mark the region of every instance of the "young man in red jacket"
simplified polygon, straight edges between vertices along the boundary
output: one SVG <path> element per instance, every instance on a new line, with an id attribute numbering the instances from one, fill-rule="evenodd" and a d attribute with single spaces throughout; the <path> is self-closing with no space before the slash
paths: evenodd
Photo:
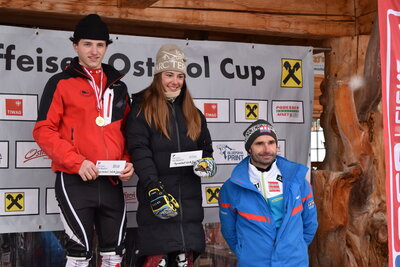
<path id="1" fill-rule="evenodd" d="M 125 139 L 123 133 L 126 115 L 129 111 L 129 98 L 126 85 L 120 80 L 122 76 L 114 67 L 101 63 L 111 41 L 107 26 L 97 14 L 91 14 L 80 20 L 75 29 L 73 37 L 70 38 L 77 55 L 66 69 L 50 78 L 46 85 L 42 95 L 38 117 L 33 132 L 34 139 L 52 161 L 52 170 L 57 173 L 55 186 L 56 196 L 61 212 L 61 217 L 68 239 L 65 248 L 67 252 L 67 266 L 88 266 L 92 253 L 93 228 L 97 231 L 102 262 L 101 266 L 120 266 L 125 249 L 124 245 L 126 222 L 126 210 L 122 185 L 122 181 L 127 181 L 133 176 L 133 166 L 125 149 Z M 102 175 L 97 166 L 97 162 L 105 164 L 105 160 L 119 161 L 117 165 L 122 165 L 122 170 L 115 176 Z M 115 170 L 106 169 L 110 174 Z"/>

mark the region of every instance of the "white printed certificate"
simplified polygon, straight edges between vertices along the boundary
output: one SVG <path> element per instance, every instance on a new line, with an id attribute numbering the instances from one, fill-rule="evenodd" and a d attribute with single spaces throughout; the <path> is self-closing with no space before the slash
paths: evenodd
<path id="1" fill-rule="evenodd" d="M 125 167 L 126 163 L 126 161 L 122 160 L 100 160 L 98 161 L 97 161 L 96 165 L 97 169 L 98 167 L 99 175 L 112 176 L 119 176 L 121 172 Z"/>
<path id="2" fill-rule="evenodd" d="M 171 153 L 170 164 L 170 168 L 179 167 L 189 166 L 193 166 L 194 162 L 197 160 L 202 158 L 202 150 L 199 150 L 195 151 L 183 152 Z"/>

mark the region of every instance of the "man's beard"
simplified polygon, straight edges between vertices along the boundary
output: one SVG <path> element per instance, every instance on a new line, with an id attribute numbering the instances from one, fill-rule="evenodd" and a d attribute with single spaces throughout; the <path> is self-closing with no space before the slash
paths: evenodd
<path id="1" fill-rule="evenodd" d="M 267 153 L 263 154 L 254 154 L 256 155 L 251 154 L 251 160 L 253 165 L 258 166 L 263 168 L 267 168 L 275 161 L 276 157 L 276 153 Z M 266 156 L 264 155 L 268 155 L 272 157 L 268 160 L 263 159 L 262 156 Z"/>

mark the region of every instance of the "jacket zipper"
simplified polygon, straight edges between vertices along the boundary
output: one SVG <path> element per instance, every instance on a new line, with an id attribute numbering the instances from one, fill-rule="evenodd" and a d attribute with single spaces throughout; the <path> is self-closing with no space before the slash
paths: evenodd
<path id="1" fill-rule="evenodd" d="M 71 140 L 78 153 L 80 154 L 79 148 L 76 144 L 75 139 L 74 128 L 71 128 Z"/>
<path id="2" fill-rule="evenodd" d="M 108 103 L 107 114 L 106 114 L 108 119 L 110 115 L 111 103 L 111 95 L 113 94 L 109 93 Z M 102 127 L 102 131 L 103 135 L 104 145 L 106 149 L 106 158 L 108 161 L 109 157 L 109 154 L 106 144 L 104 136 L 104 127 Z M 111 118 L 110 121 L 111 123 Z"/>
<path id="3" fill-rule="evenodd" d="M 254 191 L 262 198 L 266 206 L 265 208 L 267 209 L 269 214 L 270 214 L 270 221 L 271 225 L 273 222 L 275 229 L 275 220 L 274 222 L 272 211 L 268 203 L 268 199 L 264 196 L 264 194 L 254 187 L 254 189 L 249 189 L 248 187 L 244 187 L 246 189 Z M 260 180 L 261 188 L 262 186 L 262 191 L 265 192 L 264 189 L 264 184 L 265 186 L 263 174 L 260 175 L 262 175 Z M 276 235 L 274 239 L 274 243 L 273 246 L 276 247 L 277 243 L 278 230 L 274 230 L 276 231 Z M 242 187 L 244 186 L 240 184 L 237 184 Z M 285 209 L 286 210 L 287 210 L 286 206 Z"/>
<path id="4" fill-rule="evenodd" d="M 110 92 L 109 94 L 108 103 L 107 114 L 107 118 L 111 117 L 110 116 L 110 112 L 111 102 L 111 98 L 112 94 Z"/>
<path id="5" fill-rule="evenodd" d="M 289 196 L 285 199 L 284 197 L 284 201 L 286 202 L 284 205 L 284 216 L 282 219 L 282 223 L 280 227 L 278 233 L 277 231 L 277 235 L 274 246 L 276 247 L 278 242 L 278 238 L 277 240 L 278 234 L 280 234 L 279 237 L 280 237 L 284 236 L 285 230 L 286 232 L 288 222 L 284 225 L 283 224 L 285 220 L 285 219 L 288 215 L 289 207 L 289 197 L 292 195 L 291 192 L 285 192 L 285 189 L 284 187 L 284 193 L 282 194 Z M 285 227 L 283 230 L 284 231 L 280 233 L 280 231 L 283 226 L 286 226 Z M 288 219 L 289 221 L 290 219 L 290 214 Z M 286 189 L 287 190 L 289 190 L 289 188 Z"/>
<path id="6" fill-rule="evenodd" d="M 186 245 L 184 236 L 183 225 L 183 206 L 181 202 L 181 184 L 179 181 L 178 186 L 178 194 L 179 192 L 178 200 L 180 207 L 180 230 L 182 238 L 183 247 L 183 251 L 186 251 Z M 171 104 L 170 104 L 174 121 L 176 133 L 177 138 L 178 152 L 181 152 L 180 138 L 179 133 L 179 126 L 177 120 L 175 109 L 175 104 L 173 103 Z"/>
<path id="7" fill-rule="evenodd" d="M 103 138 L 103 141 L 105 149 L 106 156 L 106 160 L 110 159 L 109 158 L 108 148 L 107 148 L 105 139 L 104 134 L 104 126 L 102 126 L 101 129 L 102 134 Z"/>
<path id="8" fill-rule="evenodd" d="M 71 128 L 71 139 L 73 143 L 74 146 L 76 146 L 74 138 L 74 128 Z"/>

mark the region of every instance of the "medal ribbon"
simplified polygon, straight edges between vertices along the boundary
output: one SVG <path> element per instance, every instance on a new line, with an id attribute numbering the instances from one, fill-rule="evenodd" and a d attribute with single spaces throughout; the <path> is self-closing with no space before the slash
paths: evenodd
<path id="1" fill-rule="evenodd" d="M 103 71 L 101 70 L 100 82 L 100 86 L 98 86 L 94 78 L 90 72 L 84 67 L 85 72 L 88 74 L 91 79 L 91 80 L 88 81 L 95 93 L 97 102 L 97 109 L 99 112 L 99 116 L 102 109 L 103 104 L 102 97 L 103 79 Z"/>

